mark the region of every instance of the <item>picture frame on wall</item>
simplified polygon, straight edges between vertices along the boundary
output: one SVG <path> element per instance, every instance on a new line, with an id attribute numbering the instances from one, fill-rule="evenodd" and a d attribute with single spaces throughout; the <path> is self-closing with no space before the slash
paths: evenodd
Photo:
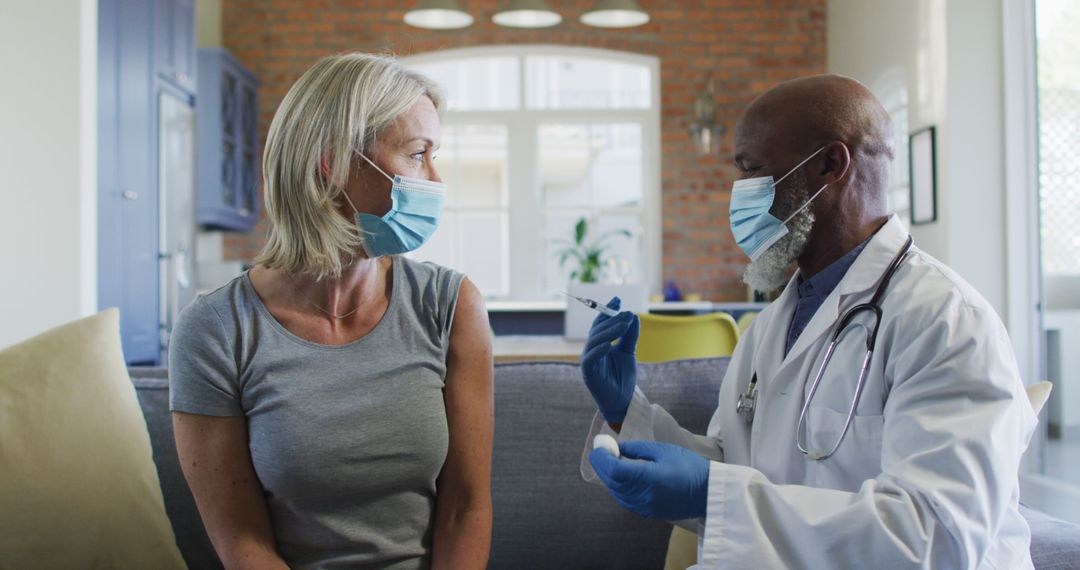
<path id="1" fill-rule="evenodd" d="M 920 225 L 932 223 L 937 220 L 937 214 L 935 142 L 936 137 L 934 125 L 913 132 L 909 137 L 909 165 L 911 225 Z"/>

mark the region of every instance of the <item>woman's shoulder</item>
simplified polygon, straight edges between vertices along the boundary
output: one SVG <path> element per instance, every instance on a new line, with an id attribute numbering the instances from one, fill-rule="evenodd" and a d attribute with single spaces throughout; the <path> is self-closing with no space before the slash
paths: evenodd
<path id="1" fill-rule="evenodd" d="M 251 300 L 250 287 L 246 284 L 247 276 L 246 272 L 213 290 L 201 293 L 187 306 L 180 311 L 177 322 L 178 326 L 194 323 L 199 323 L 202 328 L 211 325 L 227 329 L 231 328 L 230 323 L 230 316 L 241 314 L 245 311 L 236 311 L 238 307 L 249 304 Z"/>
<path id="2" fill-rule="evenodd" d="M 407 303 L 413 306 L 415 310 L 411 312 L 423 323 L 430 323 L 432 332 L 445 341 L 454 315 L 464 274 L 451 268 L 430 262 L 423 262 L 399 256 L 395 268 L 403 273 L 397 280 L 402 284 L 404 298 L 408 299 Z"/>
<path id="3" fill-rule="evenodd" d="M 403 278 L 415 288 L 421 290 L 431 289 L 440 293 L 448 293 L 451 289 L 455 294 L 465 275 L 454 269 L 428 261 L 419 261 L 399 255 L 397 267 L 404 273 Z"/>

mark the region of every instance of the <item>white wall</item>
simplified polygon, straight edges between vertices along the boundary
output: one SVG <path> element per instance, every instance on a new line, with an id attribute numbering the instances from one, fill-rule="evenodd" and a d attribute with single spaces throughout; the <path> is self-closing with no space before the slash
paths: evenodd
<path id="1" fill-rule="evenodd" d="M 0 347 L 4 347 L 52 327 L 96 311 L 96 105 L 97 3 L 93 0 L 5 1 L 0 8 L 0 69 L 5 81 L 0 93 L 0 172 L 3 176 L 0 231 Z"/>
<path id="2" fill-rule="evenodd" d="M 916 244 L 952 267 L 987 298 L 1002 317 L 1006 320 L 1006 275 L 1003 78 L 1002 0 L 828 0 L 828 71 L 851 76 L 865 83 L 880 98 L 896 98 L 898 92 L 906 92 L 909 117 L 908 133 L 933 124 L 937 132 L 936 160 L 937 164 L 938 222 L 911 228 Z"/>

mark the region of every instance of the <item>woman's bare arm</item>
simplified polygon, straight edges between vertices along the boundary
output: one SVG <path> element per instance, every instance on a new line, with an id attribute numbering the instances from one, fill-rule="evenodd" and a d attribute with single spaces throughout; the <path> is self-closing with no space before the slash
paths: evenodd
<path id="1" fill-rule="evenodd" d="M 466 278 L 462 283 L 451 331 L 444 395 L 449 432 L 449 449 L 446 461 L 437 482 L 436 508 L 432 569 L 486 569 L 490 550 L 492 526 L 492 507 L 490 485 L 494 421 L 493 413 L 493 370 L 490 327 L 484 303 L 478 289 Z"/>
<path id="2" fill-rule="evenodd" d="M 261 486 L 254 471 L 248 446 L 246 417 L 219 417 L 173 412 L 173 422 L 177 449 L 182 470 L 195 498 L 198 509 L 214 548 L 226 569 L 288 569 L 276 552 L 271 526 Z"/>

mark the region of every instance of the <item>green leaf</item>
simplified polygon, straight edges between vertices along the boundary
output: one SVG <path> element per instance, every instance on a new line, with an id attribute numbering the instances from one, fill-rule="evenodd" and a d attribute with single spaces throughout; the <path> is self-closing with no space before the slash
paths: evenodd
<path id="1" fill-rule="evenodd" d="M 579 220 L 575 226 L 575 244 L 576 242 L 579 246 L 583 241 L 587 231 L 587 224 L 586 219 L 583 217 L 579 219 Z"/>

